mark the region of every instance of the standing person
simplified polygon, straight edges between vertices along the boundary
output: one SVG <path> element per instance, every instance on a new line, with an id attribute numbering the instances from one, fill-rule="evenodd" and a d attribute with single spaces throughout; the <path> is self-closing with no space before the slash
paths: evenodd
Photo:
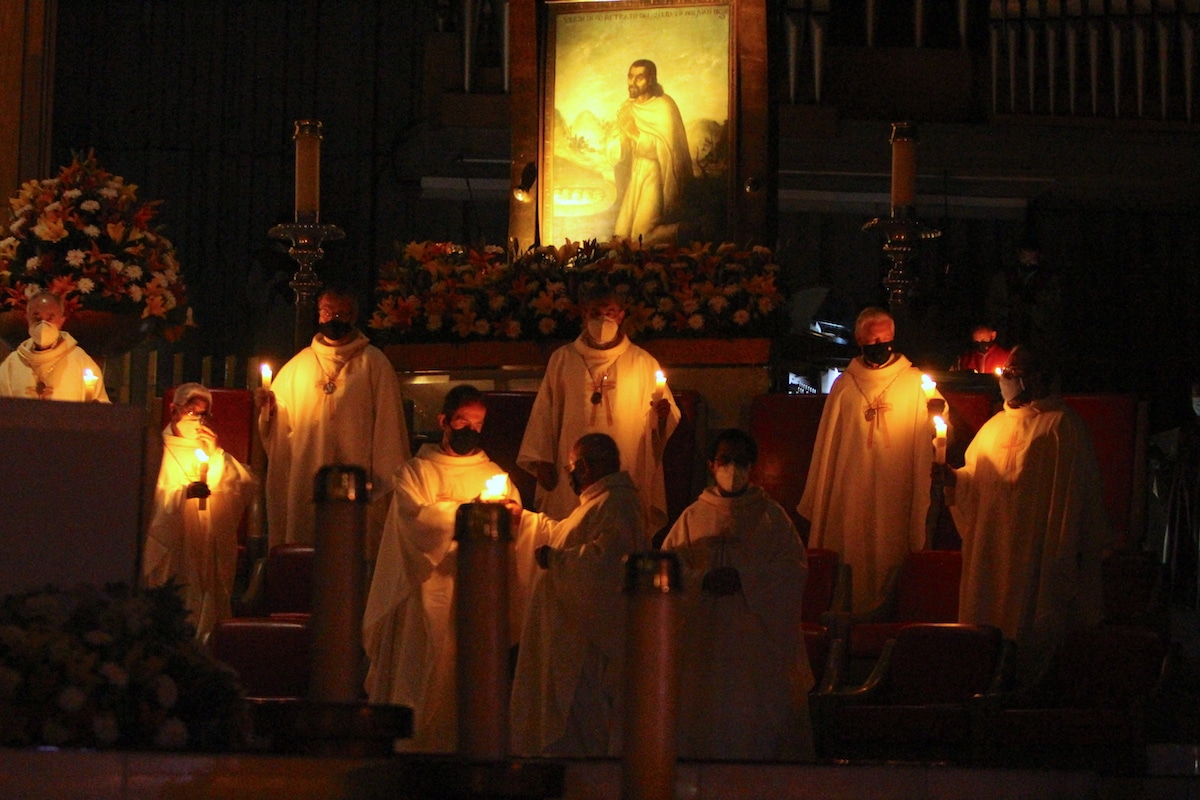
<path id="1" fill-rule="evenodd" d="M 806 550 L 786 511 L 748 478 L 759 453 L 755 440 L 742 430 L 728 429 L 719 433 L 709 449 L 707 466 L 715 481 L 676 521 L 662 546 L 678 555 L 684 571 L 685 609 L 680 663 L 680 757 L 702 759 L 775 760 L 810 760 L 814 757 L 807 700 L 813 681 L 801 629 L 801 608 L 808 571 Z"/>
<path id="2" fill-rule="evenodd" d="M 953 369 L 993 375 L 1006 363 L 1010 353 L 1008 348 L 1001 347 L 997 341 L 997 330 L 989 324 L 978 324 L 972 330 L 972 348 L 960 356 Z"/>
<path id="3" fill-rule="evenodd" d="M 1018 344 L 999 378 L 1005 406 L 982 426 L 966 451 L 965 466 L 957 470 L 938 464 L 933 473 L 947 484 L 947 500 L 963 540 L 963 566 L 959 606 L 959 622 L 995 625 L 1017 642 L 1018 676 L 1031 676 L 1046 662 L 1068 628 L 1098 624 L 1103 614 L 1101 575 L 1102 558 L 1111 538 L 1103 501 L 1100 472 L 1087 426 L 1053 389 L 1056 373 L 1041 352 Z"/>
<path id="4" fill-rule="evenodd" d="M 626 609 L 622 592 L 623 560 L 629 553 L 649 550 L 649 540 L 639 513 L 638 491 L 629 474 L 620 469 L 621 458 L 615 441 L 605 434 L 591 433 L 576 440 L 566 466 L 568 479 L 581 502 L 565 520 L 555 521 L 542 515 L 528 514 L 539 528 L 536 540 L 549 542 L 536 548 L 537 574 L 519 648 L 510 713 L 513 751 L 519 755 L 568 757 L 613 756 L 621 753 L 621 735 Z"/>
<path id="5" fill-rule="evenodd" d="M 109 402 L 99 366 L 79 345 L 72 335 L 62 329 L 66 318 L 63 300 L 53 292 L 43 291 L 28 300 L 25 313 L 29 326 L 29 338 L 23 342 L 0 363 L 0 397 L 7 397 L 48 400 Z M 83 378 L 88 370 L 96 377 L 94 388 L 88 389 Z"/>
<path id="6" fill-rule="evenodd" d="M 318 330 L 309 346 L 300 351 L 279 370 L 270 391 L 258 389 L 255 402 L 260 406 L 259 428 L 267 455 L 266 500 L 270 547 L 284 543 L 314 543 L 313 489 L 316 472 L 327 464 L 349 464 L 365 468 L 373 490 L 368 519 L 367 541 L 368 557 L 373 560 L 391 497 L 391 475 L 410 455 L 399 381 L 394 368 L 385 355 L 354 327 L 358 319 L 358 303 L 351 291 L 327 287 L 318 298 Z"/>
<path id="7" fill-rule="evenodd" d="M 857 613 L 876 606 L 890 571 L 900 567 L 909 552 L 922 549 L 925 544 L 933 434 L 921 374 L 906 357 L 893 351 L 895 321 L 887 311 L 872 307 L 861 312 L 856 320 L 855 337 L 861 351 L 832 386 L 821 417 L 806 484 L 797 512 L 811 523 L 808 546 L 836 550 L 852 570 L 852 609 Z"/>
<path id="8" fill-rule="evenodd" d="M 575 341 L 559 348 L 551 355 L 526 428 L 517 459 L 518 465 L 538 478 L 537 499 L 538 510 L 558 520 L 567 517 L 579 503 L 570 485 L 559 479 L 559 469 L 568 463 L 573 445 L 583 434 L 600 431 L 615 439 L 622 458 L 621 468 L 630 474 L 639 491 L 647 530 L 656 532 L 668 522 L 662 459 L 663 448 L 678 424 L 681 415 L 669 387 L 663 386 L 660 399 L 656 397 L 656 374 L 660 368 L 655 358 L 629 340 L 620 327 L 626 315 L 613 291 L 605 285 L 590 287 L 582 298 L 584 329 Z"/>
<path id="9" fill-rule="evenodd" d="M 453 540 L 458 507 L 479 498 L 490 478 L 505 472 L 478 447 L 487 412 L 482 393 L 472 385 L 459 385 L 446 394 L 438 422 L 443 437 L 439 443 L 426 444 L 396 471 L 392 500 L 366 605 L 363 626 L 364 645 L 370 664 L 365 686 L 371 703 L 407 705 L 414 710 L 414 732 L 404 749 L 418 751 L 451 752 L 457 751 L 456 654 L 453 608 L 457 563 L 457 543 Z M 518 521 L 520 517 L 519 491 L 509 480 L 506 503 Z M 511 603 L 519 605 L 520 589 L 513 587 Z"/>
<path id="10" fill-rule="evenodd" d="M 685 187 L 693 173 L 685 126 L 677 105 L 658 82 L 656 64 L 650 60 L 640 59 L 633 62 L 627 74 L 628 99 L 618 108 L 616 115 L 617 139 L 609 146 L 620 200 L 614 231 L 616 237 L 633 239 L 644 238 L 648 241 L 674 239 L 672 223 L 679 223 L 678 210 Z"/>
<path id="11" fill-rule="evenodd" d="M 212 394 L 200 383 L 184 383 L 175 390 L 170 408 L 170 421 L 163 431 L 163 456 L 155 492 L 153 517 L 148 528 L 142 563 L 142 576 L 147 586 L 160 586 L 173 577 L 182 587 L 183 599 L 200 641 L 205 643 L 217 621 L 232 616 L 232 598 L 237 562 L 237 534 L 244 512 L 253 496 L 255 481 L 243 465 L 218 447 L 216 435 L 206 424 L 212 409 Z M 201 451 L 207 459 L 202 467 Z"/>

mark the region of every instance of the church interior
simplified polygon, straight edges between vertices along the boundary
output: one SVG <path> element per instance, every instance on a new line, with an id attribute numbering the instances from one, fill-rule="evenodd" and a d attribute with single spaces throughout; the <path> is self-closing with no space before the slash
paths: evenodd
<path id="1" fill-rule="evenodd" d="M 135 577 L 172 389 L 197 380 L 212 389 L 212 420 L 226 451 L 261 476 L 266 457 L 256 423 L 260 363 L 280 368 L 313 334 L 315 311 L 297 300 L 298 240 L 281 234 L 300 220 L 298 120 L 320 120 L 319 221 L 337 233 L 316 241 L 317 282 L 350 286 L 362 306 L 362 326 L 396 367 L 413 451 L 438 440 L 441 398 L 455 385 L 472 384 L 488 399 L 483 447 L 534 507 L 535 478 L 516 465 L 555 336 L 525 336 L 523 341 L 417 338 L 365 325 L 409 243 L 454 243 L 508 261 L 583 237 L 552 191 L 571 175 L 556 143 L 555 81 L 567 86 L 568 21 L 600 29 L 599 16 L 715 12 L 727 25 L 727 118 L 690 143 L 694 183 L 716 189 L 694 216 L 677 221 L 677 244 L 770 249 L 783 302 L 769 330 L 754 336 L 633 338 L 662 363 L 683 419 L 661 454 L 672 522 L 708 484 L 704 447 L 723 428 L 744 428 L 761 447 L 753 478 L 805 529 L 797 513 L 830 381 L 855 357 L 854 316 L 868 305 L 891 308 L 897 320 L 896 343 L 919 369 L 934 376 L 950 410 L 947 462 L 959 467 L 972 436 L 1003 405 L 994 375 L 952 369 L 980 322 L 998 330 L 998 343 L 1037 343 L 1062 367 L 1058 390 L 1087 424 L 1101 468 L 1113 547 L 1105 562 L 1105 631 L 1080 638 L 1036 700 L 997 689 L 1007 667 L 999 639 L 920 641 L 915 628 L 956 623 L 962 541 L 949 514 L 931 522 L 925 549 L 912 553 L 869 614 L 849 612 L 849 571 L 835 550 L 810 549 L 803 632 L 815 683 L 810 704 L 816 763 L 672 763 L 672 797 L 1195 797 L 1200 793 L 1200 526 L 1177 525 L 1171 490 L 1179 442 L 1200 424 L 1200 2 L 1194 0 L 0 0 L 0 184 L 8 193 L 89 152 L 154 205 L 186 281 L 187 322 L 169 334 L 144 324 L 135 335 L 94 341 L 112 406 L 0 399 L 4 594 L 75 581 L 101 584 Z M 533 763 L 498 760 L 508 771 L 437 758 L 432 767 L 363 748 L 365 718 L 325 720 L 352 744 L 299 735 L 294 709 L 308 693 L 315 550 L 310 546 L 267 547 L 262 503 L 252 504 L 240 527 L 235 615 L 210 645 L 229 664 L 272 732 L 258 731 L 258 752 L 162 754 L 24 747 L 0 749 L 0 796 L 624 797 L 622 758 L 573 761 L 548 778 Z M 700 78 L 660 65 L 658 79 L 669 96 Z M 26 338 L 23 316 L 0 356 Z M 0 728 L 13 718 L 0 680 Z M 625 69 L 610 76 L 618 95 L 625 92 Z"/>

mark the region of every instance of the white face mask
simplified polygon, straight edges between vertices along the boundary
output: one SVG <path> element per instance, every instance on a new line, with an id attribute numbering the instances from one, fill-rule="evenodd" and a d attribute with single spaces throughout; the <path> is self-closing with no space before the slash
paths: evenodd
<path id="1" fill-rule="evenodd" d="M 54 324 L 44 319 L 33 324 L 29 328 L 29 334 L 36 349 L 47 349 L 55 345 L 59 339 L 60 329 Z"/>
<path id="2" fill-rule="evenodd" d="M 749 467 L 731 463 L 716 466 L 714 476 L 718 487 L 724 492 L 730 494 L 736 494 L 742 491 L 749 482 Z"/>
<path id="3" fill-rule="evenodd" d="M 175 423 L 175 429 L 180 437 L 188 439 L 197 439 L 201 425 L 200 420 L 184 417 Z"/>
<path id="4" fill-rule="evenodd" d="M 1192 408 L 1196 416 L 1200 417 L 1200 397 L 1192 397 Z"/>
<path id="5" fill-rule="evenodd" d="M 615 339 L 618 334 L 619 326 L 617 321 L 602 317 L 600 318 L 589 318 L 587 321 L 587 328 L 588 336 L 597 344 L 606 344 Z"/>
<path id="6" fill-rule="evenodd" d="M 1010 402 L 1020 395 L 1024 391 L 1025 387 L 1022 378 L 1006 378 L 1002 376 L 999 379 L 999 388 L 1003 398 L 1006 403 Z"/>

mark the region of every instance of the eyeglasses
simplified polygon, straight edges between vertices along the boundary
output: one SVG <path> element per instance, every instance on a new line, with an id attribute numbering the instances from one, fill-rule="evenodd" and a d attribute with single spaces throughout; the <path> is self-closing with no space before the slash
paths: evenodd
<path id="1" fill-rule="evenodd" d="M 206 412 L 191 410 L 184 410 L 181 415 L 185 418 L 204 422 L 210 419 L 210 414 Z"/>
<path id="2" fill-rule="evenodd" d="M 1005 367 L 999 370 L 999 376 L 1005 379 L 1023 378 L 1023 370 L 1019 368 Z"/>

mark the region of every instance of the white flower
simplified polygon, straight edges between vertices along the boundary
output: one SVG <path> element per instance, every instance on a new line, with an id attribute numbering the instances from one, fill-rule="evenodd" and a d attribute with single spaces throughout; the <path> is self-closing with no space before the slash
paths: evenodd
<path id="1" fill-rule="evenodd" d="M 56 212 L 61 210 L 61 201 L 55 201 L 44 207 L 44 212 Z"/>
<path id="2" fill-rule="evenodd" d="M 188 743 L 188 731 L 186 725 L 179 719 L 174 716 L 164 721 L 156 733 L 154 739 L 154 746 L 161 749 L 182 749 Z"/>
<path id="3" fill-rule="evenodd" d="M 42 288 L 36 284 L 30 283 L 25 286 L 24 293 L 27 300 L 32 298 L 37 294 L 42 291 Z"/>
<path id="4" fill-rule="evenodd" d="M 427 329 L 431 331 L 438 331 L 442 326 L 442 316 L 438 314 L 432 314 L 428 316 L 426 324 Z"/>
<path id="5" fill-rule="evenodd" d="M 19 234 L 21 229 L 24 227 L 26 220 L 24 216 L 17 218 L 9 227 L 10 232 L 14 234 Z"/>
<path id="6" fill-rule="evenodd" d="M 102 745 L 113 745 L 118 741 L 120 734 L 119 726 L 114 716 L 109 713 L 102 713 L 94 717 L 92 723 L 92 731 L 98 743 Z"/>
<path id="7" fill-rule="evenodd" d="M 136 285 L 132 285 L 128 287 L 129 297 L 136 303 L 141 303 L 143 296 L 143 287 Z"/>
<path id="8" fill-rule="evenodd" d="M 653 329 L 657 331 L 661 331 L 666 328 L 667 323 L 666 319 L 660 314 L 655 314 L 652 318 L 650 324 Z"/>
<path id="9" fill-rule="evenodd" d="M 551 317 L 544 317 L 539 321 L 538 326 L 540 333 L 547 335 L 553 332 L 557 326 L 557 322 Z"/>
<path id="10" fill-rule="evenodd" d="M 155 274 L 153 278 L 150 282 L 150 285 L 159 287 L 165 289 L 169 286 L 169 282 L 166 278 L 164 274 L 160 272 Z"/>
<path id="11" fill-rule="evenodd" d="M 84 227 L 83 230 L 84 234 L 90 238 L 94 239 L 99 237 L 101 232 L 97 226 L 89 224 Z"/>
<path id="12" fill-rule="evenodd" d="M 128 674 L 121 666 L 113 662 L 104 662 L 99 668 L 100 674 L 112 685 L 122 687 L 128 685 Z"/>
<path id="13" fill-rule="evenodd" d="M 732 321 L 738 325 L 745 325 L 750 319 L 750 313 L 745 309 L 738 309 L 732 316 Z"/>
<path id="14" fill-rule="evenodd" d="M 99 190 L 100 195 L 106 198 L 112 199 L 117 197 L 117 191 L 110 186 L 106 186 Z"/>
<path id="15" fill-rule="evenodd" d="M 72 713 L 81 709 L 85 704 L 87 700 L 87 696 L 83 689 L 74 685 L 68 685 L 60 691 L 56 699 L 56 705 L 65 712 Z"/>
<path id="16" fill-rule="evenodd" d="M 27 259 L 25 267 L 27 271 L 35 271 L 39 269 L 40 265 L 40 258 L 35 256 Z"/>
<path id="17" fill-rule="evenodd" d="M 155 683 L 155 697 L 160 707 L 167 709 L 172 708 L 178 700 L 178 689 L 176 683 L 169 675 L 160 674 Z"/>
<path id="18" fill-rule="evenodd" d="M 82 294 L 88 294 L 95 288 L 95 284 L 92 279 L 84 277 L 79 279 L 76 285 L 77 290 Z"/>
<path id="19" fill-rule="evenodd" d="M 480 319 L 475 321 L 473 326 L 475 332 L 484 335 L 490 332 L 490 323 L 485 319 Z"/>
<path id="20" fill-rule="evenodd" d="M 688 319 L 688 326 L 694 330 L 699 330 L 703 328 L 705 323 L 704 317 L 700 314 L 692 314 Z"/>
<path id="21" fill-rule="evenodd" d="M 664 312 L 670 311 L 674 308 L 675 304 L 673 299 L 669 297 L 660 297 L 657 303 L 657 310 Z"/>
<path id="22" fill-rule="evenodd" d="M 80 267 L 85 263 L 87 256 L 84 250 L 76 249 L 72 249 L 67 252 L 66 259 L 69 264 L 74 267 Z"/>
<path id="23" fill-rule="evenodd" d="M 694 298 L 689 298 L 683 301 L 681 305 L 684 312 L 690 314 L 696 312 L 699 308 L 699 301 Z"/>
<path id="24" fill-rule="evenodd" d="M 63 192 L 63 197 L 69 199 L 76 199 L 82 195 L 82 191 L 76 188 L 74 189 L 70 189 Z"/>
<path id="25" fill-rule="evenodd" d="M 164 269 L 163 274 L 169 284 L 177 283 L 178 278 L 178 274 L 176 270 L 169 268 L 165 270 Z"/>
<path id="26" fill-rule="evenodd" d="M 94 212 L 100 210 L 100 203 L 92 198 L 81 203 L 80 206 L 81 210 L 88 212 Z"/>
<path id="27" fill-rule="evenodd" d="M 722 311 L 728 306 L 728 300 L 723 296 L 718 295 L 709 298 L 708 303 L 709 307 L 715 312 L 719 314 Z"/>
<path id="28" fill-rule="evenodd" d="M 521 323 L 517 320 L 510 320 L 506 323 L 505 330 L 505 334 L 510 338 L 515 339 L 520 337 L 522 331 L 521 328 Z"/>

